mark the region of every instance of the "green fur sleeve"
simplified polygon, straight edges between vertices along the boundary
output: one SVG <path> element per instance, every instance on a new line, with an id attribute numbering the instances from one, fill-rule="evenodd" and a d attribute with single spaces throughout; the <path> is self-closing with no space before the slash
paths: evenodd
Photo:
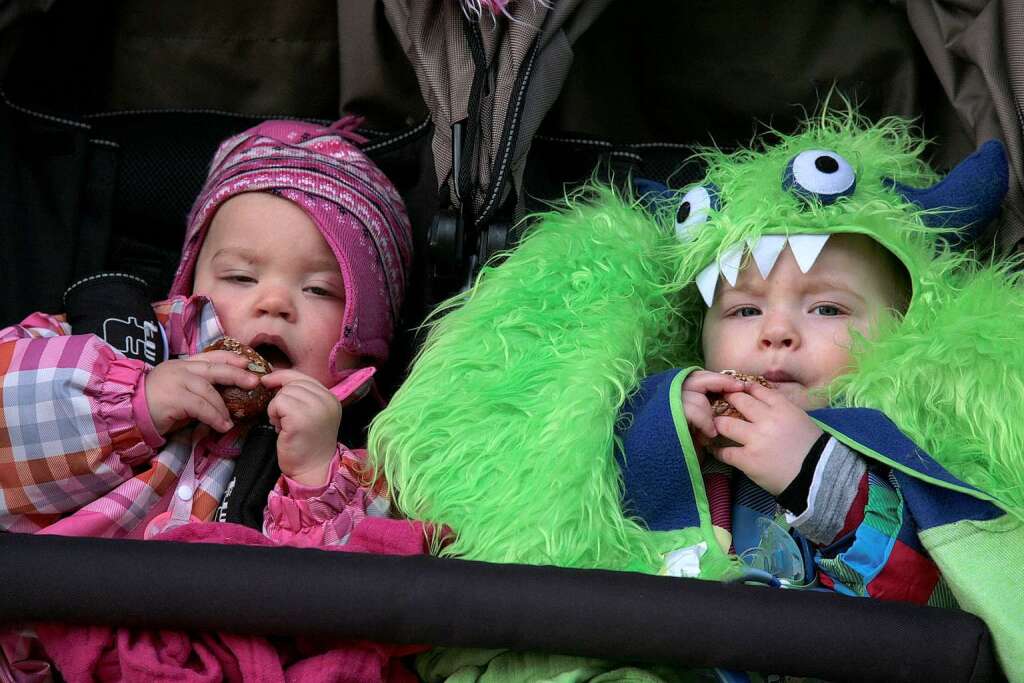
<path id="1" fill-rule="evenodd" d="M 679 314 L 671 299 L 676 292 L 666 234 L 647 215 L 605 188 L 571 199 L 563 211 L 546 214 L 500 268 L 486 268 L 473 288 L 447 305 L 449 310 L 433 327 L 409 377 L 386 410 L 373 423 L 370 434 L 371 458 L 395 490 L 399 508 L 410 517 L 449 525 L 457 539 L 441 552 L 471 559 L 584 567 L 655 569 L 659 564 L 650 535 L 621 514 L 619 473 L 612 455 L 616 412 L 644 375 L 665 368 L 678 343 Z"/>

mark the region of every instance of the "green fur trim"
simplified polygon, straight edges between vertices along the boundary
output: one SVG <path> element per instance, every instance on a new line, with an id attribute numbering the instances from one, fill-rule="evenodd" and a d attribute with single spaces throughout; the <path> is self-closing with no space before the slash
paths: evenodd
<path id="1" fill-rule="evenodd" d="M 596 189 L 593 194 L 571 198 L 564 211 L 545 215 L 501 267 L 485 269 L 474 288 L 448 305 L 452 309 L 434 325 L 407 381 L 371 426 L 371 457 L 396 490 L 399 508 L 411 517 L 449 525 L 457 539 L 441 552 L 473 559 L 573 566 L 658 570 L 661 564 L 653 538 L 621 513 L 619 473 L 612 454 L 616 412 L 642 376 L 669 367 L 679 319 L 673 305 L 667 235 L 644 213 L 606 189 Z"/>
<path id="2" fill-rule="evenodd" d="M 1020 287 L 1021 275 L 1010 275 L 1005 268 L 976 268 L 922 285 L 921 304 L 912 308 L 901 322 L 893 322 L 870 343 L 860 343 L 854 352 L 856 372 L 839 379 L 833 388 L 838 400 L 850 405 L 876 408 L 884 412 L 914 441 L 959 478 L 993 496 L 1004 509 L 1024 520 L 1024 387 L 1024 298 Z"/>

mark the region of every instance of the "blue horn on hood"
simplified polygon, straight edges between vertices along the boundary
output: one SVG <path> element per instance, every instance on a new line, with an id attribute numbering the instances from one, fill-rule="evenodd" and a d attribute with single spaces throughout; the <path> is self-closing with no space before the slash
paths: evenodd
<path id="1" fill-rule="evenodd" d="M 914 203 L 924 209 L 935 209 L 939 211 L 922 215 L 922 221 L 930 227 L 963 228 L 958 237 L 951 235 L 949 239 L 954 244 L 963 245 L 975 241 L 986 225 L 999 214 L 1001 204 L 1008 190 L 1008 164 L 1004 146 L 999 140 L 992 139 L 986 142 L 974 153 L 962 161 L 934 186 L 920 189 L 909 187 L 890 178 L 883 178 L 884 185 L 897 191 L 906 201 Z"/>

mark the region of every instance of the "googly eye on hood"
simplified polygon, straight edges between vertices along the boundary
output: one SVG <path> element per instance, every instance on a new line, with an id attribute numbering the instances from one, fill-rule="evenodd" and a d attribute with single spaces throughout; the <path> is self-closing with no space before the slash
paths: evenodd
<path id="1" fill-rule="evenodd" d="M 691 188 L 681 198 L 676 209 L 676 216 L 675 233 L 678 240 L 684 242 L 691 240 L 698 229 L 708 221 L 711 212 L 721 210 L 721 204 L 718 194 L 718 189 L 712 183 Z"/>
<path id="2" fill-rule="evenodd" d="M 792 158 L 786 167 L 782 182 L 783 188 L 808 201 L 816 201 L 824 205 L 832 204 L 839 199 L 853 194 L 856 187 L 856 175 L 853 168 L 848 161 L 836 152 L 815 149 L 801 152 Z"/>

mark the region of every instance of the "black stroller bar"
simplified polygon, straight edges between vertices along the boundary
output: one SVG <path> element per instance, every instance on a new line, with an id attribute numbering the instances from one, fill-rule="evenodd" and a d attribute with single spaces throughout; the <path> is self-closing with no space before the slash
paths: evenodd
<path id="1" fill-rule="evenodd" d="M 264 634 L 324 636 L 394 643 L 516 649 L 679 665 L 774 672 L 832 680 L 887 681 L 976 681 L 1001 679 L 988 629 L 979 618 L 964 612 L 808 591 L 786 590 L 619 572 L 487 563 L 420 556 L 400 557 L 314 550 L 0 534 L 0 625 L 39 621 Z"/>

